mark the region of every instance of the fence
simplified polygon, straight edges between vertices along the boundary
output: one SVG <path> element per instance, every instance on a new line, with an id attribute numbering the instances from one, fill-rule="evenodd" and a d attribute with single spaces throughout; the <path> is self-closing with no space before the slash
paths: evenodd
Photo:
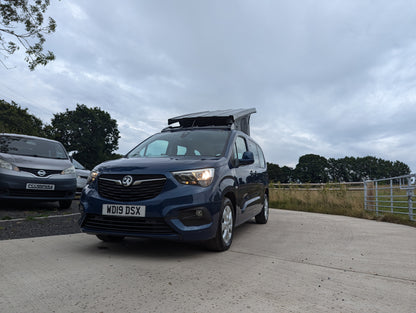
<path id="1" fill-rule="evenodd" d="M 413 199 L 416 187 L 416 174 L 410 174 L 410 175 L 381 179 L 364 181 L 364 204 L 365 210 L 375 212 L 376 214 L 383 213 L 389 213 L 409 215 L 410 220 L 414 221 L 414 209 Z"/>
<path id="2" fill-rule="evenodd" d="M 364 190 L 363 186 L 363 182 L 342 182 L 338 183 L 283 183 L 273 184 L 273 187 L 277 189 L 289 189 L 302 191 L 303 190 L 312 190 L 310 191 L 319 190 L 337 190 L 356 191 L 360 191 Z"/>

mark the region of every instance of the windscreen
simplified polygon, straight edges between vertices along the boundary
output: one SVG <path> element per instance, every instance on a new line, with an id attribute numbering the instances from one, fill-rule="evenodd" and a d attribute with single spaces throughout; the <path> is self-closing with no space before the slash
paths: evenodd
<path id="1" fill-rule="evenodd" d="M 0 152 L 9 154 L 25 156 L 39 157 L 57 159 L 66 159 L 68 158 L 65 150 L 61 144 L 54 142 L 40 139 L 32 138 L 19 137 L 9 136 L 0 135 Z"/>
<path id="2" fill-rule="evenodd" d="M 225 130 L 195 130 L 191 131 L 177 131 L 160 133 L 149 138 L 128 153 L 127 158 L 152 157 L 174 157 L 179 156 L 202 157 L 220 157 L 224 155 L 230 132 Z"/>

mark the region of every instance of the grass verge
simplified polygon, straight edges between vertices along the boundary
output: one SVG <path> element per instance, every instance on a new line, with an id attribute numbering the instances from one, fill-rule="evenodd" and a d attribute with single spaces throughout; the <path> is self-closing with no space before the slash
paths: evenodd
<path id="1" fill-rule="evenodd" d="M 339 215 L 375 220 L 406 225 L 416 227 L 416 222 L 409 219 L 408 215 L 395 214 L 385 213 L 376 215 L 376 212 L 365 211 L 364 206 L 364 198 L 363 191 L 351 190 L 344 188 L 333 190 L 329 188 L 325 188 L 318 190 L 313 190 L 302 188 L 293 187 L 289 188 L 271 188 L 269 196 L 270 206 L 274 208 L 289 210 L 310 212 Z"/>

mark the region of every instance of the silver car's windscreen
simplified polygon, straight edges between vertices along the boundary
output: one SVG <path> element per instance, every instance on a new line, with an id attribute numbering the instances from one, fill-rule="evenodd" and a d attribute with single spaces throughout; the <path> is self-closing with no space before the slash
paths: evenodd
<path id="1" fill-rule="evenodd" d="M 196 130 L 191 131 L 182 131 L 164 132 L 155 135 L 149 138 L 140 144 L 127 154 L 127 158 L 154 157 L 172 157 L 181 156 L 204 157 L 220 157 L 224 155 L 230 132 L 225 130 Z"/>
<path id="2" fill-rule="evenodd" d="M 68 158 L 64 148 L 62 145 L 56 142 L 41 139 L 9 136 L 2 135 L 0 138 L 0 152 L 15 155 L 38 157 L 57 159 L 66 159 Z"/>

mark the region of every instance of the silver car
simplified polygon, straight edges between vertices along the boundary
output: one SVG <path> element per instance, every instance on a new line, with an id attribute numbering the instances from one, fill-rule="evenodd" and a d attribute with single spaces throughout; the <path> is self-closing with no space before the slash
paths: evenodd
<path id="1" fill-rule="evenodd" d="M 0 199 L 28 200 L 51 201 L 59 201 L 60 208 L 65 209 L 70 207 L 76 191 L 76 176 L 74 167 L 63 145 L 57 141 L 47 139 L 33 136 L 14 134 L 0 133 Z"/>
<path id="2" fill-rule="evenodd" d="M 85 186 L 87 183 L 88 178 L 90 174 L 90 171 L 86 169 L 83 165 L 73 158 L 71 158 L 72 160 L 73 166 L 74 164 L 77 180 L 77 194 L 80 194 L 82 190 Z"/>

